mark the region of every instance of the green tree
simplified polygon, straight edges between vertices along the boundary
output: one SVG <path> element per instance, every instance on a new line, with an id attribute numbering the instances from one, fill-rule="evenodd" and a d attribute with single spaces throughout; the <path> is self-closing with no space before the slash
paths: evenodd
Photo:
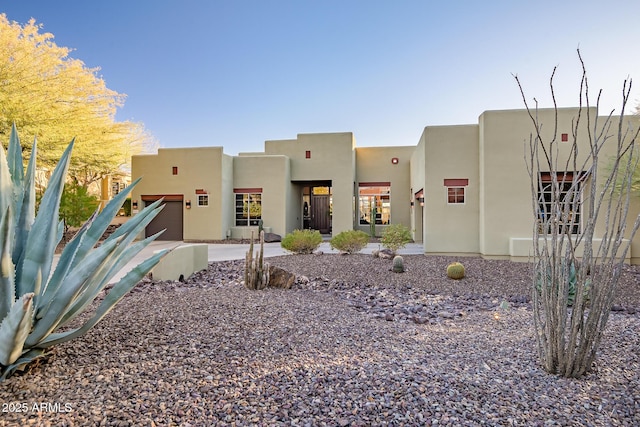
<path id="1" fill-rule="evenodd" d="M 9 136 L 13 122 L 22 130 L 26 143 L 36 137 L 39 145 L 39 163 L 42 168 L 52 170 L 69 141 L 70 135 L 76 137 L 76 146 L 69 173 L 70 179 L 85 187 L 107 175 L 116 173 L 129 163 L 130 155 L 142 152 L 153 144 L 153 139 L 140 123 L 115 121 L 116 110 L 123 105 L 126 96 L 107 88 L 104 80 L 97 74 L 100 68 L 87 68 L 82 61 L 69 57 L 71 49 L 55 45 L 51 33 L 41 33 L 42 26 L 31 20 L 23 25 L 7 19 L 6 15 L 0 13 L 0 135 Z M 31 144 L 24 144 L 24 157 L 30 157 Z"/>
<path id="2" fill-rule="evenodd" d="M 65 232 L 70 227 L 77 227 L 83 224 L 89 218 L 99 205 L 99 199 L 94 195 L 89 194 L 87 188 L 74 183 L 67 183 L 64 188 L 61 199 L 59 213 L 60 219 L 64 222 Z"/>

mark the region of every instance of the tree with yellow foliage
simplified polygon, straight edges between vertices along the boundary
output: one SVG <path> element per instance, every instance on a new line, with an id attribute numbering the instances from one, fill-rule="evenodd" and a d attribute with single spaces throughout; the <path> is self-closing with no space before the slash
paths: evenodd
<path id="1" fill-rule="evenodd" d="M 142 152 L 153 144 L 153 140 L 141 124 L 128 121 L 115 122 L 116 109 L 124 104 L 125 96 L 107 88 L 103 79 L 97 75 L 99 68 L 87 68 L 83 62 L 69 56 L 70 49 L 55 45 L 52 33 L 40 33 L 42 27 L 32 19 L 24 25 L 8 20 L 5 14 L 0 14 L 0 140 L 7 141 L 13 122 L 22 132 L 25 157 L 29 157 L 31 144 L 25 144 L 26 140 L 38 139 L 39 164 L 45 168 L 54 166 L 71 139 L 77 138 L 69 176 L 79 185 L 85 187 L 107 175 L 117 174 L 129 163 L 131 155 Z"/>

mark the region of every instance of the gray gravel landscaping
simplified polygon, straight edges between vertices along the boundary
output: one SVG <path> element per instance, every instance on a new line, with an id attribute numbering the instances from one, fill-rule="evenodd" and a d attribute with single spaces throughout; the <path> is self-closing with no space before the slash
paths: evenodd
<path id="1" fill-rule="evenodd" d="M 547 374 L 537 364 L 528 293 L 531 271 L 530 264 L 463 258 L 468 277 L 457 282 L 446 278 L 445 269 L 452 257 L 404 256 L 406 273 L 392 273 L 391 261 L 358 254 L 285 256 L 268 260 L 298 275 L 294 288 L 248 291 L 242 284 L 242 261 L 212 263 L 208 271 L 194 274 L 186 283 L 142 281 L 102 322 L 80 339 L 59 346 L 47 360 L 21 375 L 16 375 L 0 384 L 0 398 L 3 408 L 0 425 L 245 426 L 253 425 L 338 426 L 512 425 L 523 426 L 640 426 L 640 268 L 626 266 L 596 366 L 585 379 L 571 380 Z"/>

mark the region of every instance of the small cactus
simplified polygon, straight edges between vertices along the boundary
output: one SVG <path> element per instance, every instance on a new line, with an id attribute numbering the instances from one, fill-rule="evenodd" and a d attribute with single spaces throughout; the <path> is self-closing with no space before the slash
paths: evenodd
<path id="1" fill-rule="evenodd" d="M 403 273 L 404 271 L 403 259 L 402 256 L 395 256 L 393 259 L 393 272 L 396 273 Z"/>
<path id="2" fill-rule="evenodd" d="M 266 288 L 268 286 L 270 278 L 269 263 L 264 261 L 264 257 L 263 253 L 264 249 L 264 234 L 263 230 L 260 234 L 260 249 L 257 258 L 254 258 L 253 249 L 253 231 L 252 233 L 250 247 L 246 255 L 245 262 L 244 283 L 246 288 L 253 290 L 258 290 Z"/>
<path id="3" fill-rule="evenodd" d="M 450 263 L 447 267 L 447 276 L 452 279 L 457 280 L 464 278 L 465 274 L 465 269 L 463 265 L 461 263 L 457 262 L 452 262 L 454 263 Z"/>

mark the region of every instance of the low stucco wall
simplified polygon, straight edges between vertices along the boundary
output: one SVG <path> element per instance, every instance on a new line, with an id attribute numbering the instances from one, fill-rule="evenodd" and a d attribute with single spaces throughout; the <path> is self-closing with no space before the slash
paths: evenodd
<path id="1" fill-rule="evenodd" d="M 151 271 L 152 276 L 154 280 L 179 280 L 181 275 L 185 281 L 195 272 L 203 270 L 208 267 L 208 245 L 204 244 L 187 244 L 175 248 L 166 254 L 160 261 Z"/>
<path id="2" fill-rule="evenodd" d="M 509 255 L 511 260 L 514 261 L 528 262 L 533 260 L 534 251 L 533 246 L 533 238 L 509 238 Z M 582 257 L 584 249 L 584 244 L 582 243 L 576 247 L 576 255 L 580 258 Z M 601 237 L 593 239 L 594 250 L 596 251 L 602 241 Z M 631 263 L 631 249 L 626 253 L 625 262 L 627 264 Z M 539 241 L 539 245 L 543 245 L 545 243 L 545 239 L 541 238 Z M 623 245 L 627 245 L 629 241 L 627 239 L 623 239 Z"/>

